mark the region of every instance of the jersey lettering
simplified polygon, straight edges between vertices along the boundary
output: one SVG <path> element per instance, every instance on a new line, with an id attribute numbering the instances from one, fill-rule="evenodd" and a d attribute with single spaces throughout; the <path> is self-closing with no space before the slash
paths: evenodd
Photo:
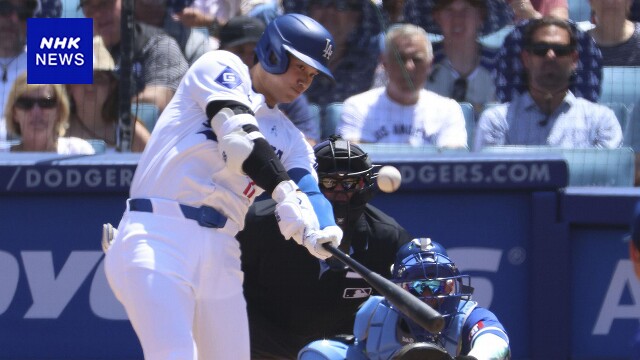
<path id="1" fill-rule="evenodd" d="M 247 185 L 243 192 L 243 196 L 244 195 L 249 199 L 251 199 L 255 194 L 255 183 L 254 181 L 250 181 Z"/>

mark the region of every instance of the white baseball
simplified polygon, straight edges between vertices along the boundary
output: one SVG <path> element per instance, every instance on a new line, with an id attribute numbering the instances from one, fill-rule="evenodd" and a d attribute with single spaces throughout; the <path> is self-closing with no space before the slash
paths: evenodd
<path id="1" fill-rule="evenodd" d="M 393 166 L 387 165 L 380 168 L 377 178 L 377 182 L 379 189 L 386 193 L 391 193 L 396 191 L 400 187 L 401 181 L 401 174 L 397 168 Z"/>

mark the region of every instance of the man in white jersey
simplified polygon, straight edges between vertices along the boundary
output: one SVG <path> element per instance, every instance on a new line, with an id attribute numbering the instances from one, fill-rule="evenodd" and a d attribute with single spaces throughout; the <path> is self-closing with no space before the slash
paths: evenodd
<path id="1" fill-rule="evenodd" d="M 464 117 L 460 106 L 453 100 L 424 89 L 430 70 L 433 58 L 432 47 L 426 32 L 420 27 L 408 23 L 391 27 L 385 37 L 385 46 L 382 62 L 389 81 L 386 87 L 379 87 L 347 98 L 344 103 L 341 119 L 336 130 L 342 137 L 353 142 L 374 143 L 399 143 L 410 144 L 414 146 L 429 145 L 448 148 L 467 147 L 467 138 Z"/>
<path id="2" fill-rule="evenodd" d="M 276 107 L 276 103 L 292 101 L 307 89 L 316 75 L 321 74 L 333 78 L 326 66 L 332 53 L 333 39 L 324 27 L 308 17 L 289 13 L 270 22 L 256 47 L 257 62 L 249 69 L 237 56 L 225 51 L 208 52 L 195 62 L 185 75 L 171 101 L 163 112 L 141 157 L 132 182 L 127 208 L 118 227 L 118 233 L 106 253 L 105 270 L 110 286 L 125 308 L 142 346 L 145 359 L 248 359 L 250 355 L 246 303 L 243 295 L 239 245 L 234 236 L 244 225 L 244 216 L 255 197 L 265 191 L 277 202 L 276 213 L 280 230 L 286 239 L 292 238 L 321 260 L 331 255 L 323 247 L 324 242 L 339 246 L 343 232 L 335 224 L 331 206 L 318 189 L 317 175 L 313 169 L 314 153 L 302 134 Z"/>

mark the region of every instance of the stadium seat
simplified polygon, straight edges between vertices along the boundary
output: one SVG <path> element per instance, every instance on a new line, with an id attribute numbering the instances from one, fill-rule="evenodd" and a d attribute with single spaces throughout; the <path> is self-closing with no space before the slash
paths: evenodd
<path id="1" fill-rule="evenodd" d="M 324 115 L 322 119 L 321 128 L 321 138 L 325 139 L 332 135 L 336 132 L 337 126 L 340 120 L 342 112 L 343 104 L 342 102 L 337 102 L 326 105 L 324 112 Z"/>
<path id="2" fill-rule="evenodd" d="M 139 118 L 151 133 L 153 129 L 160 114 L 159 108 L 155 104 L 147 103 L 141 103 L 132 103 L 131 111 L 133 115 Z"/>
<path id="3" fill-rule="evenodd" d="M 634 183 L 635 172 L 634 167 L 634 151 L 629 147 L 614 149 L 573 149 L 542 146 L 492 146 L 484 148 L 480 151 L 487 153 L 516 154 L 545 153 L 559 153 L 566 159 L 569 170 L 569 186 L 601 186 L 632 187 Z"/>
<path id="4" fill-rule="evenodd" d="M 624 133 L 628 124 L 630 116 L 630 112 L 628 107 L 622 103 L 600 103 L 606 106 L 612 110 L 613 110 L 620 124 L 621 128 Z"/>
<path id="5" fill-rule="evenodd" d="M 86 139 L 86 141 L 90 143 L 93 148 L 95 152 L 95 154 L 102 154 L 106 152 L 106 147 L 107 149 L 106 143 L 104 140 L 100 139 Z"/>
<path id="6" fill-rule="evenodd" d="M 312 122 L 314 122 L 315 132 L 319 137 L 320 135 L 320 140 L 326 139 L 322 136 L 321 117 L 321 113 L 320 106 L 316 104 L 310 103 L 308 104 L 309 108 L 309 112 L 312 118 Z"/>
<path id="7" fill-rule="evenodd" d="M 629 112 L 629 120 L 627 125 L 624 130 L 624 141 L 625 145 L 633 148 L 636 152 L 640 153 L 640 104 L 636 104 Z"/>
<path id="8" fill-rule="evenodd" d="M 586 0 L 568 0 L 569 12 L 569 18 L 575 22 L 590 21 L 591 17 L 591 10 L 589 2 Z"/>
<path id="9" fill-rule="evenodd" d="M 602 68 L 602 91 L 598 102 L 605 103 L 624 103 L 631 111 L 637 101 L 640 100 L 640 67 L 628 67 L 608 66 Z"/>
<path id="10" fill-rule="evenodd" d="M 476 123 L 473 105 L 467 102 L 460 102 L 459 104 L 462 110 L 465 120 L 465 125 L 467 133 L 467 144 L 468 148 L 471 148 L 473 141 L 474 132 L 475 132 Z"/>
<path id="11" fill-rule="evenodd" d="M 80 0 L 62 0 L 62 18 L 83 18 L 85 17 L 82 10 L 79 6 Z"/>

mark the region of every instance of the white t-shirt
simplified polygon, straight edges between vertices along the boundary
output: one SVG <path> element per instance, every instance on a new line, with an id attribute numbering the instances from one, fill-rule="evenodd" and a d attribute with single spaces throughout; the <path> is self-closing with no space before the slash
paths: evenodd
<path id="1" fill-rule="evenodd" d="M 263 192 L 248 176 L 240 175 L 228 170 L 218 150 L 218 145 L 206 114 L 206 105 L 215 100 L 233 100 L 243 103 L 254 111 L 261 132 L 274 149 L 286 169 L 302 168 L 317 176 L 312 166 L 315 160 L 313 149 L 305 140 L 303 135 L 277 107 L 272 109 L 265 104 L 263 96 L 253 91 L 248 69 L 237 56 L 227 51 L 218 50 L 206 53 L 194 63 L 184 76 L 174 96 L 159 118 L 152 135 L 140 159 L 131 186 L 130 197 L 150 197 L 170 199 L 195 206 L 206 204 L 220 211 L 242 228 L 246 211 L 257 195 Z"/>
<path id="2" fill-rule="evenodd" d="M 75 137 L 58 137 L 57 150 L 58 154 L 65 155 L 90 155 L 95 154 L 95 150 L 89 142 L 83 139 Z"/>
<path id="3" fill-rule="evenodd" d="M 87 141 L 83 139 L 75 137 L 59 137 L 57 144 L 57 154 L 64 155 L 92 155 L 96 153 L 92 145 Z M 9 142 L 0 142 L 0 152 L 10 152 L 13 144 Z"/>
<path id="4" fill-rule="evenodd" d="M 358 142 L 377 143 L 403 143 L 415 146 L 428 145 L 434 145 L 440 147 L 458 147 L 467 146 L 467 136 L 464 117 L 459 104 L 453 100 L 422 89 L 417 103 L 413 105 L 401 105 L 391 100 L 388 96 L 384 87 L 380 87 L 352 96 L 345 100 L 340 123 L 337 128 L 337 132 L 345 139 Z"/>

